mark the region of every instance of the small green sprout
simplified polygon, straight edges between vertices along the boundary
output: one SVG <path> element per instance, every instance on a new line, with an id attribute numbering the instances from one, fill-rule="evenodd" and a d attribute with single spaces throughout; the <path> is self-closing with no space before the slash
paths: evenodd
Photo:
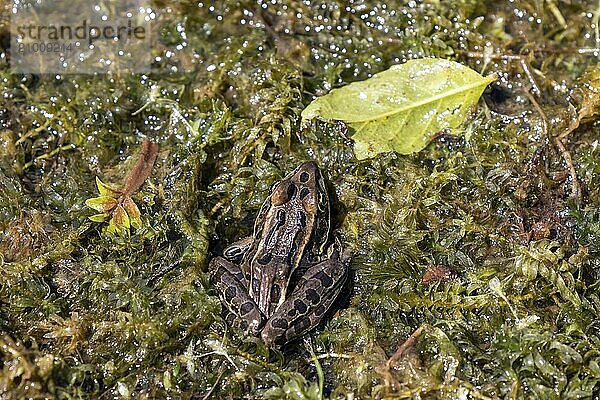
<path id="1" fill-rule="evenodd" d="M 105 184 L 96 176 L 96 183 L 101 196 L 86 200 L 85 204 L 89 207 L 99 212 L 99 213 L 89 217 L 92 221 L 101 223 L 110 220 L 107 229 L 107 233 L 122 233 L 124 230 L 128 230 L 132 227 L 137 229 L 141 226 L 141 215 L 139 209 L 130 196 L 112 188 Z"/>
<path id="2" fill-rule="evenodd" d="M 89 217 L 91 221 L 102 223 L 108 220 L 108 226 L 106 232 L 110 234 L 120 234 L 132 228 L 136 229 L 142 227 L 141 214 L 137 206 L 131 197 L 132 193 L 138 190 L 150 174 L 158 153 L 158 144 L 150 142 L 146 138 L 142 143 L 141 153 L 136 163 L 129 173 L 125 184 L 123 190 L 118 190 L 104 183 L 96 176 L 96 183 L 100 196 L 92 198 L 86 200 L 85 204 L 99 213 Z"/>

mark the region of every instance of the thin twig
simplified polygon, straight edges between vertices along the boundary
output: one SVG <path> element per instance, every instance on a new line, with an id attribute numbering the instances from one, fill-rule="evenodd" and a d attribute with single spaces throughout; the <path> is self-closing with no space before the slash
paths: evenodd
<path id="1" fill-rule="evenodd" d="M 222 368 L 220 373 L 217 377 L 216 381 L 215 382 L 210 389 L 203 398 L 203 400 L 207 400 L 212 394 L 216 388 L 219 382 L 224 374 L 226 370 L 226 368 Z"/>
<path id="2" fill-rule="evenodd" d="M 571 191 L 571 197 L 575 200 L 577 204 L 581 204 L 581 189 L 578 180 L 576 171 L 569 151 L 565 147 L 563 143 L 559 137 L 555 137 L 554 141 L 556 145 L 559 149 L 562 157 L 567 165 L 572 180 Z"/>
<path id="3" fill-rule="evenodd" d="M 528 78 L 532 87 L 533 91 L 538 95 L 542 94 L 541 93 L 540 89 L 532 73 L 529 65 L 524 57 L 520 59 L 520 63 L 524 72 Z"/>
<path id="4" fill-rule="evenodd" d="M 553 0 L 549 0 L 548 2 L 547 0 L 548 8 L 549 6 L 551 12 L 559 24 L 562 28 L 563 29 L 567 29 L 568 27 L 566 20 Z"/>
<path id="5" fill-rule="evenodd" d="M 597 53 L 600 53 L 600 48 L 579 48 L 578 50 L 577 48 L 577 53 L 582 54 L 592 54 L 597 55 Z"/>
<path id="6" fill-rule="evenodd" d="M 68 144 L 57 148 L 48 153 L 45 153 L 24 164 L 22 168 L 24 170 L 26 170 L 37 162 L 45 159 L 49 159 L 53 157 L 63 151 L 71 150 L 75 149 L 75 145 L 73 144 Z"/>
<path id="7" fill-rule="evenodd" d="M 526 91 L 526 94 L 529 100 L 532 104 L 540 116 L 542 123 L 542 133 L 544 137 L 547 137 L 548 133 L 548 129 L 547 118 L 545 113 L 533 95 L 528 91 Z"/>
<path id="8" fill-rule="evenodd" d="M 21 144 L 32 136 L 42 131 L 48 127 L 50 125 L 51 119 L 48 119 L 42 124 L 38 127 L 27 132 L 22 136 L 15 142 L 15 145 L 19 145 Z"/>
<path id="9" fill-rule="evenodd" d="M 401 344 L 393 355 L 387 360 L 385 364 L 377 368 L 376 371 L 383 377 L 386 387 L 390 387 L 394 391 L 398 390 L 400 383 L 392 374 L 392 369 L 397 362 L 401 359 L 407 350 L 413 347 L 417 339 L 419 338 L 423 331 L 428 325 L 423 325 L 418 328 Z"/>
<path id="10" fill-rule="evenodd" d="M 323 353 L 325 354 L 321 354 L 310 359 L 312 360 L 316 360 L 328 358 L 334 358 L 347 359 L 351 359 L 351 356 L 346 354 L 332 353 Z"/>
<path id="11" fill-rule="evenodd" d="M 578 113 L 572 104 L 569 105 L 571 113 L 574 117 L 567 128 L 564 132 L 557 136 L 561 141 L 579 127 L 581 120 L 581 115 L 585 115 L 589 112 L 588 105 L 584 103 L 583 107 Z"/>
<path id="12" fill-rule="evenodd" d="M 561 135 L 552 138 L 568 168 L 572 180 L 571 191 L 571 197 L 579 204 L 581 200 L 581 190 L 575 168 L 570 153 L 566 148 L 561 139 L 565 136 Z M 543 134 L 547 137 L 548 133 L 547 117 L 544 111 L 531 93 L 526 92 L 527 96 L 534 107 L 541 117 Z M 567 132 L 571 132 L 572 130 L 567 129 Z"/>
<path id="13" fill-rule="evenodd" d="M 522 68 L 524 73 L 527 77 L 531 86 L 538 96 L 541 92 L 539 86 L 536 81 L 533 75 L 531 67 L 528 62 L 526 55 L 502 54 L 486 54 L 479 52 L 470 51 L 465 53 L 467 57 L 474 58 L 493 59 L 505 60 L 510 61 L 518 61 Z M 542 73 L 534 69 L 534 72 L 540 74 Z"/>
<path id="14" fill-rule="evenodd" d="M 316 356 L 312 347 L 312 345 L 309 339 L 304 339 L 305 346 L 309 352 L 312 360 L 315 366 L 318 377 L 319 391 L 319 399 L 323 399 L 324 380 L 324 376 L 323 371 L 321 365 Z"/>
<path id="15" fill-rule="evenodd" d="M 600 43 L 600 33 L 598 23 L 599 25 L 600 13 L 600 1 L 598 1 L 598 4 L 593 16 L 592 21 L 591 21 L 595 28 L 594 30 L 595 36 L 595 41 L 596 43 Z"/>
<path id="16" fill-rule="evenodd" d="M 463 53 L 468 57 L 473 58 L 505 59 L 503 60 L 516 59 L 533 53 L 538 54 L 558 54 L 562 55 L 581 54 L 594 54 L 600 52 L 600 47 L 572 47 L 564 46 L 559 48 L 546 47 L 524 52 L 520 55 L 510 54 L 500 54 L 496 53 L 490 54 L 485 54 L 481 52 L 471 51 L 467 51 Z"/>
<path id="17" fill-rule="evenodd" d="M 392 357 L 390 357 L 386 363 L 386 367 L 390 368 L 399 361 L 407 350 L 413 347 L 416 341 L 420 336 L 427 325 L 422 325 L 413 332 L 400 346 L 396 351 Z"/>

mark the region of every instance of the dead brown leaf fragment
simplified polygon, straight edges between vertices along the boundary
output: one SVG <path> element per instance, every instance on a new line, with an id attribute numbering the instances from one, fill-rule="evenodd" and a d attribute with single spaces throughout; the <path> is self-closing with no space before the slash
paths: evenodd
<path id="1" fill-rule="evenodd" d="M 109 220 L 109 224 L 107 228 L 107 233 L 119 233 L 129 230 L 131 227 L 138 228 L 142 226 L 141 215 L 139 209 L 131 197 L 132 194 L 140 188 L 151 172 L 157 157 L 159 145 L 151 142 L 147 139 L 144 139 L 139 157 L 136 163 L 129 173 L 124 186 L 122 190 L 115 189 L 105 184 L 96 177 L 97 186 L 101 196 L 86 200 L 86 205 L 101 213 L 90 217 L 91 221 L 102 222 Z"/>
<path id="2" fill-rule="evenodd" d="M 426 271 L 422 278 L 421 283 L 426 286 L 433 283 L 438 282 L 448 282 L 456 278 L 457 275 L 454 271 L 447 267 L 442 265 L 437 265 L 433 266 L 429 266 Z"/>
<path id="3" fill-rule="evenodd" d="M 128 175 L 127 179 L 122 191 L 124 195 L 129 195 L 137 191 L 148 177 L 150 175 L 158 154 L 159 147 L 158 143 L 154 143 L 147 139 L 143 139 L 140 155 L 136 163 Z"/>

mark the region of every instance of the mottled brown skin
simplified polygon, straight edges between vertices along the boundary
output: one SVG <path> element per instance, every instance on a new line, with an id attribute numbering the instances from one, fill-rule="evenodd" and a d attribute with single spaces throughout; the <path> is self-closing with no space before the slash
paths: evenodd
<path id="1" fill-rule="evenodd" d="M 267 345 L 282 345 L 298 337 L 318 324 L 340 292 L 347 275 L 347 263 L 340 258 L 340 243 L 336 241 L 326 250 L 330 227 L 329 202 L 321 173 L 314 162 L 307 162 L 300 166 L 275 186 L 259 212 L 252 237 L 243 239 L 225 249 L 224 256 L 213 259 L 209 266 L 212 279 L 220 293 L 222 301 L 236 317 L 234 323 L 253 335 L 259 335 Z M 290 282 L 297 269 L 304 271 L 296 282 Z"/>

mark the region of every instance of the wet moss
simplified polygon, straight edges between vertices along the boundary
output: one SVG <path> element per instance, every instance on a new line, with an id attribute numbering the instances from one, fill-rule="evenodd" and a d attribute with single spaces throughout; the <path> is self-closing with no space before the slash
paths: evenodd
<path id="1" fill-rule="evenodd" d="M 557 5 L 553 2 L 348 2 L 221 2 L 213 5 L 186 1 L 168 4 L 158 1 L 154 6 L 159 19 L 152 71 L 147 75 L 45 76 L 11 74 L 5 56 L 0 58 L 0 243 L 0 391 L 5 398 L 347 398 L 593 398 L 600 389 L 599 273 L 600 209 L 597 121 L 597 5 L 583 2 Z M 206 274 L 207 261 L 229 243 L 251 232 L 254 217 L 272 185 L 300 162 L 315 159 L 327 176 L 335 213 L 333 226 L 352 256 L 352 282 L 336 312 L 316 331 L 280 351 L 267 349 L 259 340 L 243 337 L 223 321 L 220 302 Z M 496 72 L 500 79 L 489 88 L 470 122 L 459 132 L 443 132 L 423 151 L 410 157 L 391 154 L 359 162 L 352 156 L 351 131 L 341 124 L 300 123 L 300 111 L 315 97 L 409 59 L 428 56 L 453 58 L 485 74 Z M 119 186 L 135 164 L 143 137 L 161 144 L 153 174 L 133 197 L 141 212 L 141 227 L 123 235 L 102 235 L 102 226 L 89 220 L 85 200 L 97 196 L 95 178 Z M 449 271 L 446 279 L 423 279 L 434 271 Z M 420 333 L 412 345 L 397 353 L 415 330 Z"/>

